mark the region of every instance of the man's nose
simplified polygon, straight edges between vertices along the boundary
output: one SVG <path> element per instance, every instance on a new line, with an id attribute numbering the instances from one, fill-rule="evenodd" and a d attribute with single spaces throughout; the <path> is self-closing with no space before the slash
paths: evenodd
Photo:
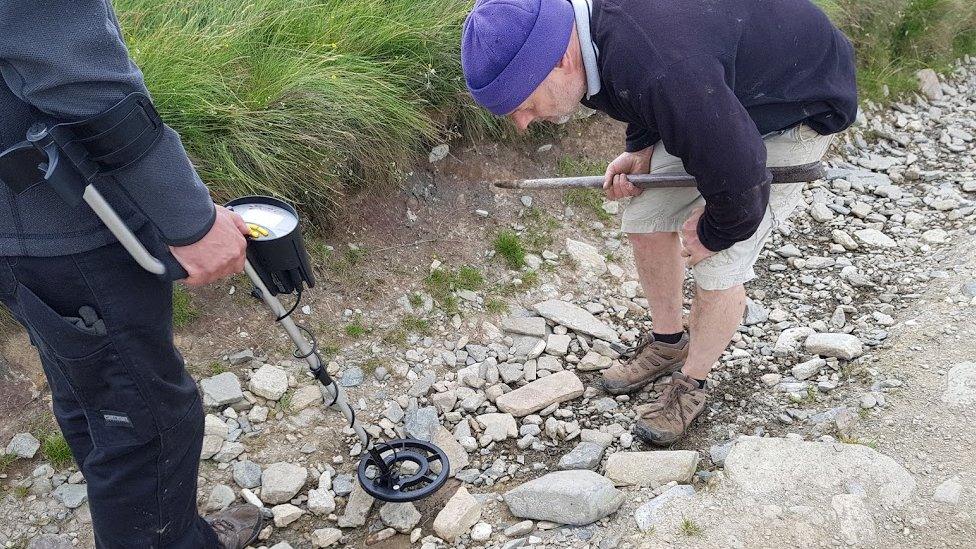
<path id="1" fill-rule="evenodd" d="M 511 118 L 519 130 L 525 131 L 529 125 L 535 118 L 532 114 L 521 112 L 519 113 L 515 113 L 511 115 Z"/>

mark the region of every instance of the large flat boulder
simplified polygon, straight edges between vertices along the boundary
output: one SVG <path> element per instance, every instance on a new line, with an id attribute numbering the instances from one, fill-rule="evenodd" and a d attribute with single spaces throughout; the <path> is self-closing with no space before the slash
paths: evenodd
<path id="1" fill-rule="evenodd" d="M 580 397 L 584 391 L 583 383 L 575 373 L 568 371 L 563 371 L 541 378 L 515 390 L 500 396 L 496 399 L 495 404 L 501 411 L 511 414 L 516 417 L 523 417 L 543 409 L 552 404 L 562 402 Z"/>
<path id="2" fill-rule="evenodd" d="M 739 437 L 725 461 L 725 474 L 743 493 L 766 497 L 785 502 L 796 501 L 798 505 L 813 495 L 847 494 L 853 489 L 880 504 L 897 507 L 904 505 L 916 488 L 916 481 L 907 470 L 891 458 L 866 446 L 838 443 L 812 442 L 783 438 Z"/>
<path id="3" fill-rule="evenodd" d="M 594 472 L 586 470 L 573 470 L 553 472 L 523 484 L 505 493 L 504 499 L 513 515 L 519 518 L 550 521 L 561 524 L 582 525 L 590 524 L 615 512 L 623 502 L 625 497 L 622 491 L 615 488 L 610 480 Z"/>

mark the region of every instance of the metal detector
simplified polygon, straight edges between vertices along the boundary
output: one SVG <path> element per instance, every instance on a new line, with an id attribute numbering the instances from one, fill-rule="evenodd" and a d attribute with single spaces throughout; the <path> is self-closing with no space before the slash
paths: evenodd
<path id="1" fill-rule="evenodd" d="M 318 351 L 316 339 L 309 330 L 296 324 L 290 314 L 299 306 L 305 286 L 314 287 L 314 277 L 299 227 L 300 219 L 295 209 L 284 202 L 270 197 L 253 196 L 234 200 L 226 205 L 242 217 L 250 230 L 245 271 L 254 287 L 254 295 L 263 300 L 296 347 L 294 356 L 306 361 L 328 405 L 341 411 L 358 437 L 365 451 L 357 470 L 359 482 L 369 495 L 386 502 L 410 502 L 429 496 L 444 485 L 450 473 L 450 464 L 444 451 L 429 442 L 412 439 L 402 439 L 383 442 L 373 441 L 357 419 L 344 390 L 332 379 Z M 38 169 L 43 180 L 51 185 L 68 204 L 87 203 L 138 264 L 151 273 L 173 279 L 182 277 L 182 270 L 173 259 L 165 263 L 148 251 L 93 185 L 94 181 L 130 165 L 146 154 L 154 145 L 162 131 L 163 125 L 147 96 L 132 94 L 108 111 L 90 120 L 48 127 L 37 123 L 28 131 L 28 139 L 0 153 L 0 179 L 15 190 L 25 188 L 37 182 Z M 295 294 L 295 303 L 287 310 L 278 298 L 278 294 Z"/>

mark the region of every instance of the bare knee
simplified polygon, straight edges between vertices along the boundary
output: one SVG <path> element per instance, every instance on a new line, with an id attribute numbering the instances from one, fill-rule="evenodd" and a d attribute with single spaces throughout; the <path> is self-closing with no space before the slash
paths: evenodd
<path id="1" fill-rule="evenodd" d="M 739 284 L 726 289 L 716 290 L 707 290 L 696 285 L 696 298 L 703 303 L 709 303 L 728 302 L 729 300 L 740 301 L 744 304 L 745 298 L 744 285 Z"/>
<path id="2" fill-rule="evenodd" d="M 679 243 L 678 233 L 674 232 L 656 232 L 652 233 L 627 233 L 628 238 L 636 251 L 646 250 L 669 249 L 673 247 Z"/>

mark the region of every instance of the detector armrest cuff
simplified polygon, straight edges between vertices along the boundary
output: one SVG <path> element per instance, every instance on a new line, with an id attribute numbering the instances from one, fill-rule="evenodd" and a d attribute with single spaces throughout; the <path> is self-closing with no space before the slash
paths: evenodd
<path id="1" fill-rule="evenodd" d="M 28 139 L 41 149 L 50 140 L 56 143 L 64 155 L 73 165 L 85 181 L 89 183 L 97 177 L 111 175 L 135 163 L 147 154 L 156 145 L 164 130 L 164 124 L 149 97 L 139 92 L 129 95 L 114 106 L 100 114 L 82 121 L 57 124 L 49 128 L 35 125 L 28 134 Z"/>

